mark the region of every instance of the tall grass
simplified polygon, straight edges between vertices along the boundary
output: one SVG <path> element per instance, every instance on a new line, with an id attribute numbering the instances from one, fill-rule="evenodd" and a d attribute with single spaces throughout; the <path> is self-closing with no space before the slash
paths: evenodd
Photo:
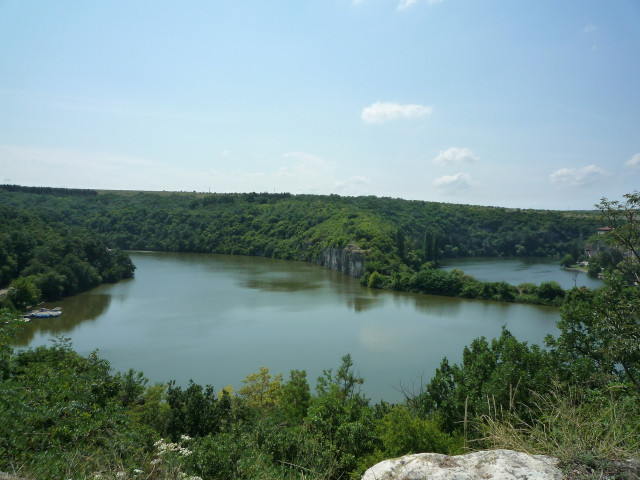
<path id="1" fill-rule="evenodd" d="M 640 458 L 640 406 L 638 396 L 630 395 L 622 385 L 613 385 L 604 390 L 587 390 L 579 386 L 557 386 L 551 392 L 543 394 L 534 392 L 534 404 L 527 409 L 529 418 L 534 420 L 526 421 L 516 413 L 512 405 L 505 410 L 488 399 L 490 413 L 476 419 L 482 435 L 480 442 L 484 447 L 512 449 L 529 453 L 555 456 L 566 469 L 583 472 L 598 471 L 602 475 L 590 478 L 604 478 L 604 472 L 609 472 L 608 478 L 636 478 L 637 465 L 625 461 Z"/>

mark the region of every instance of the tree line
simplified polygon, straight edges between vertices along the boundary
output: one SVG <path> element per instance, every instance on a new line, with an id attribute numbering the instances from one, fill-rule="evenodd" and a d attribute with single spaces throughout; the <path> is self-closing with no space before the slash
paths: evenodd
<path id="1" fill-rule="evenodd" d="M 102 283 L 111 283 L 133 276 L 135 268 L 127 254 L 119 250 L 110 249 L 101 237 L 82 228 L 69 226 L 59 222 L 46 221 L 35 212 L 0 204 L 0 287 L 7 287 L 7 294 L 0 298 L 0 306 L 23 310 L 42 301 L 51 301 L 88 290 Z"/>
<path id="2" fill-rule="evenodd" d="M 258 193 L 238 194 L 110 192 L 75 191 L 67 196 L 59 188 L 52 192 L 41 188 L 0 186 L 0 205 L 37 216 L 45 223 L 62 225 L 90 232 L 114 249 L 210 253 L 259 256 L 320 263 L 324 248 L 342 248 L 351 243 L 366 252 L 365 273 L 361 280 L 364 286 L 477 298 L 499 298 L 503 300 L 558 304 L 563 294 L 552 295 L 555 285 L 537 290 L 529 286 L 508 288 L 498 284 L 484 285 L 470 278 L 455 274 L 433 273 L 440 259 L 470 256 L 559 256 L 569 252 L 578 258 L 585 242 L 600 224 L 596 212 L 568 212 L 459 205 L 374 197 L 352 197 Z"/>

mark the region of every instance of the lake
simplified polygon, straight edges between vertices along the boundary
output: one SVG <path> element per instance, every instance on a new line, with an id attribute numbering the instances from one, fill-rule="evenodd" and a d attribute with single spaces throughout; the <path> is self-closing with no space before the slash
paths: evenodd
<path id="1" fill-rule="evenodd" d="M 265 366 L 287 378 L 291 369 L 306 369 L 311 385 L 324 369 L 338 368 L 342 356 L 350 352 L 357 372 L 365 379 L 362 391 L 373 400 L 401 401 L 398 385 L 411 386 L 430 379 L 444 355 L 454 362 L 460 361 L 463 347 L 479 336 L 498 337 L 504 324 L 521 340 L 541 344 L 547 333 L 556 333 L 555 323 L 559 317 L 556 308 L 373 290 L 361 287 L 357 279 L 307 263 L 237 256 L 134 252 L 130 256 L 137 267 L 136 278 L 111 285 L 103 285 L 91 291 L 55 303 L 64 309 L 61 318 L 34 320 L 26 326 L 18 340 L 20 346 L 46 345 L 53 336 L 62 335 L 70 337 L 76 350 L 83 355 L 98 349 L 116 370 L 136 369 L 144 372 L 151 382 L 164 382 L 174 379 L 183 386 L 191 379 L 200 384 L 210 384 L 218 389 L 230 384 L 237 389 L 242 386 L 242 379 Z"/>
<path id="2" fill-rule="evenodd" d="M 584 286 L 593 289 L 602 286 L 602 280 L 589 278 L 586 273 L 562 269 L 559 264 L 559 260 L 555 259 L 536 257 L 538 258 L 477 258 L 447 259 L 442 261 L 442 269 L 449 270 L 456 268 L 462 270 L 467 274 L 473 276 L 476 280 L 488 282 L 504 281 L 515 286 L 525 282 L 537 284 L 547 281 L 556 281 L 565 289 Z"/>

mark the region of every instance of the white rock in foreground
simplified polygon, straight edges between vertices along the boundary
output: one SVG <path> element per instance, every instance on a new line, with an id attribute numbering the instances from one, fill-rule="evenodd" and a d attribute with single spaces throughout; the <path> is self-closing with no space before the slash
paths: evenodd
<path id="1" fill-rule="evenodd" d="M 534 455 L 508 450 L 492 450 L 490 451 L 481 451 L 459 456 L 449 456 L 441 454 L 427 453 L 409 455 L 395 459 L 382 461 L 366 471 L 361 480 L 525 480 L 561 480 L 563 475 L 557 467 L 557 459 L 548 456 Z"/>

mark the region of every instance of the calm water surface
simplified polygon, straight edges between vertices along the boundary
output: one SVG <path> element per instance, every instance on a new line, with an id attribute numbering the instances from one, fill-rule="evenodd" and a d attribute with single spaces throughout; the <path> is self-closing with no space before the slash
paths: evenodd
<path id="1" fill-rule="evenodd" d="M 460 361 L 463 347 L 479 336 L 495 337 L 504 324 L 521 340 L 540 344 L 546 334 L 556 332 L 557 310 L 553 308 L 371 290 L 361 287 L 356 279 L 310 264 L 260 258 L 208 255 L 153 253 L 133 253 L 131 257 L 137 267 L 135 279 L 103 286 L 57 303 L 64 310 L 59 319 L 31 321 L 18 341 L 21 346 L 45 345 L 57 334 L 71 337 L 74 348 L 83 355 L 97 349 L 117 370 L 140 369 L 153 383 L 175 379 L 184 386 L 190 378 L 201 384 L 211 384 L 217 389 L 229 384 L 239 389 L 243 378 L 267 365 L 273 373 L 283 372 L 285 379 L 291 369 L 305 369 L 312 385 L 324 369 L 337 368 L 343 355 L 350 352 L 360 374 L 365 378 L 364 393 L 374 400 L 398 401 L 402 398 L 396 387 L 428 380 L 444 356 L 455 362 Z"/>
<path id="2" fill-rule="evenodd" d="M 569 289 L 575 286 L 585 286 L 589 288 L 599 288 L 602 284 L 602 280 L 589 278 L 586 273 L 562 269 L 559 264 L 559 260 L 546 258 L 467 258 L 463 259 L 447 259 L 442 262 L 444 270 L 449 270 L 456 268 L 461 270 L 479 280 L 488 282 L 503 281 L 513 285 L 518 285 L 525 282 L 537 284 L 547 281 L 556 281 L 565 289 Z"/>

